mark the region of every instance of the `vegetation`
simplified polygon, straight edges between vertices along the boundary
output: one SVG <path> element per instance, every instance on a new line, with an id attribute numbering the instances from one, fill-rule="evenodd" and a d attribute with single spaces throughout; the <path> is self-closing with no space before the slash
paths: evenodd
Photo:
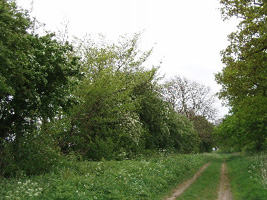
<path id="1" fill-rule="evenodd" d="M 225 65 L 224 70 L 216 75 L 217 82 L 223 86 L 219 94 L 221 99 L 225 100 L 228 105 L 231 106 L 231 115 L 226 117 L 217 130 L 221 147 L 225 146 L 226 140 L 237 150 L 246 150 L 261 151 L 265 149 L 267 145 L 267 137 L 266 133 L 267 121 L 267 100 L 266 91 L 267 87 L 266 62 L 266 50 L 267 46 L 266 41 L 266 2 L 262 0 L 252 1 L 241 0 L 237 1 L 221 0 L 222 8 L 222 14 L 225 19 L 236 17 L 240 19 L 237 32 L 232 33 L 228 36 L 230 44 L 222 53 L 222 60 Z"/>
<path id="2" fill-rule="evenodd" d="M 59 152 L 57 148 L 53 148 L 54 145 L 50 136 L 44 133 L 45 131 L 41 127 L 46 125 L 49 121 L 53 121 L 60 112 L 67 111 L 75 101 L 71 92 L 77 82 L 80 75 L 78 60 L 73 54 L 73 47 L 67 43 L 63 44 L 55 39 L 53 34 L 48 34 L 41 36 L 30 32 L 32 24 L 27 13 L 18 10 L 14 2 L 4 0 L 0 2 L 1 41 L 0 46 L 1 50 L 0 57 L 0 125 L 0 163 L 1 175 L 10 175 L 21 170 L 32 173 L 41 172 L 54 164 L 52 160 L 56 159 Z M 39 144 L 40 140 L 43 143 Z"/>
<path id="3" fill-rule="evenodd" d="M 65 110 L 70 107 L 73 100 L 70 94 L 73 87 L 79 76 L 79 66 L 77 61 L 77 57 L 73 56 L 73 47 L 67 43 L 62 44 L 54 38 L 54 34 L 49 34 L 42 36 L 37 34 L 29 33 L 32 23 L 26 13 L 18 11 L 14 3 L 7 1 L 1 1 L 0 5 L 1 41 L 1 56 L 0 54 L 1 68 L 0 80 L 1 86 L 0 101 L 1 105 L 0 116 L 1 116 L 0 133 L 1 140 L 8 138 L 17 141 L 25 134 L 30 132 L 36 128 L 39 121 L 45 122 L 51 120 L 57 115 L 60 110 Z"/>
<path id="4" fill-rule="evenodd" d="M 213 147 L 231 151 L 262 151 L 267 148 L 267 141 L 266 52 L 266 1 L 221 0 L 223 17 L 227 19 L 236 16 L 241 18 L 238 31 L 229 36 L 230 45 L 222 53 L 225 69 L 216 75 L 217 82 L 223 86 L 219 95 L 231 108 L 230 114 L 223 119 L 221 124 L 215 127 L 216 110 L 214 106 L 214 96 L 208 87 L 187 79 L 176 76 L 171 80 L 163 82 L 158 72 L 159 66 L 147 66 L 146 63 L 153 50 L 142 52 L 139 47 L 140 34 L 135 34 L 130 38 L 121 36 L 117 43 L 107 41 L 101 36 L 98 41 L 88 37 L 77 39 L 71 43 L 64 39 L 60 40 L 55 33 L 40 34 L 26 11 L 18 9 L 15 2 L 11 0 L 1 0 L 0 5 L 0 172 L 0 198 L 8 199 L 160 199 L 181 182 L 190 177 L 207 161 L 213 162 L 203 176 L 189 189 L 195 193 L 185 193 L 183 198 L 191 198 L 195 195 L 202 198 L 215 198 L 216 185 L 209 182 L 219 182 L 219 166 L 225 156 L 213 154 L 194 154 L 200 152 L 211 152 Z M 235 199 L 258 199 L 266 195 L 266 154 L 254 156 L 239 156 L 228 159 L 231 184 Z M 204 188 L 210 192 L 199 194 Z"/>
<path id="5" fill-rule="evenodd" d="M 208 160 L 212 162 L 211 164 L 201 175 L 178 199 L 217 199 L 218 195 L 220 178 L 220 174 L 221 168 L 223 161 L 227 163 L 227 173 L 230 180 L 231 190 L 232 195 L 234 199 L 238 200 L 245 199 L 249 199 L 253 200 L 262 199 L 267 195 L 266 191 L 267 181 L 267 175 L 266 170 L 267 164 L 266 153 L 254 154 L 237 154 L 214 153 L 205 155 L 208 156 Z"/>
<path id="6" fill-rule="evenodd" d="M 197 132 L 200 139 L 200 143 L 199 148 L 200 152 L 210 152 L 215 145 L 212 133 L 213 135 L 214 126 L 211 122 L 215 120 L 217 111 L 213 105 L 215 101 L 215 95 L 212 94 L 210 88 L 191 80 L 177 76 L 165 82 L 162 89 L 163 98 L 167 101 L 174 110 L 178 113 L 185 116 L 193 123 L 194 127 Z"/>
<path id="7" fill-rule="evenodd" d="M 163 155 L 135 160 L 115 161 L 89 162 L 70 161 L 53 172 L 40 176 L 25 177 L 8 179 L 1 179 L 0 184 L 0 196 L 4 199 L 92 199 L 127 199 L 131 200 L 138 199 L 161 199 L 176 185 L 192 176 L 206 161 L 206 157 L 202 155 Z"/>
<path id="8" fill-rule="evenodd" d="M 177 112 L 186 116 L 190 119 L 196 116 L 201 116 L 208 120 L 215 120 L 217 111 L 213 105 L 215 101 L 215 95 L 211 93 L 211 88 L 204 85 L 188 79 L 186 78 L 182 78 L 179 76 L 175 76 L 175 77 L 165 82 L 164 86 L 162 91 L 164 95 L 164 99 L 169 102 L 172 106 Z"/>
<path id="9" fill-rule="evenodd" d="M 191 199 L 201 200 L 205 199 L 206 200 L 212 200 L 217 199 L 218 193 L 218 188 L 220 180 L 220 174 L 222 161 L 217 161 L 213 163 L 202 173 L 202 174 L 180 197 L 179 195 L 179 200 L 193 200 Z"/>
<path id="10" fill-rule="evenodd" d="M 65 38 L 61 40 L 53 33 L 40 34 L 26 11 L 20 10 L 13 1 L 5 0 L 0 3 L 1 31 L 5 34 L 1 35 L 1 50 L 0 99 L 0 133 L 0 175 L 6 177 L 18 176 L 23 174 L 30 175 L 41 174 L 51 171 L 67 158 L 66 155 L 74 155 L 81 160 L 119 160 L 128 159 L 161 151 L 183 153 L 196 153 L 200 151 L 210 151 L 213 144 L 210 139 L 212 128 L 205 117 L 191 119 L 184 113 L 179 112 L 163 97 L 162 86 L 159 82 L 160 78 L 158 74 L 159 66 L 147 67 L 145 63 L 151 54 L 152 50 L 144 52 L 139 49 L 140 34 L 135 34 L 132 38 L 121 37 L 117 43 L 109 42 L 102 37 L 97 41 L 90 38 L 76 39 L 70 44 Z M 204 133 L 199 130 L 204 126 L 208 127 Z M 213 105 L 208 103 L 207 108 Z"/>
<path id="11" fill-rule="evenodd" d="M 166 196 L 171 190 L 184 181 L 192 177 L 206 162 L 212 162 L 211 164 L 193 184 L 178 198 L 185 199 L 216 199 L 219 183 L 220 171 L 223 160 L 227 161 L 228 174 L 231 181 L 231 191 L 235 200 L 247 199 L 256 200 L 266 196 L 266 188 L 267 184 L 266 167 L 267 165 L 266 154 L 249 155 L 215 154 L 185 155 L 169 155 L 162 153 L 159 155 L 155 155 L 149 158 L 141 157 L 133 160 L 90 162 L 86 161 L 82 162 L 70 157 L 68 161 L 63 161 L 51 172 L 42 175 L 34 176 L 23 176 L 8 179 L 2 178 L 0 182 L 0 198 L 5 199 L 62 199 L 66 198 L 71 199 L 161 199 Z"/>
<path id="12" fill-rule="evenodd" d="M 214 131 L 214 124 L 208 121 L 205 117 L 201 116 L 195 116 L 191 118 L 191 120 L 196 130 L 201 141 L 200 143 L 200 147 L 199 148 L 200 152 L 212 152 L 212 150 L 216 145 L 216 143 L 213 135 Z"/>
<path id="13" fill-rule="evenodd" d="M 258 199 L 262 199 L 267 196 L 267 190 L 266 184 L 267 178 L 266 173 L 267 159 L 266 154 L 257 154 L 255 155 L 246 156 L 242 155 L 236 156 L 229 160 L 228 165 L 229 177 L 231 181 L 231 187 L 234 199 L 238 200 L 245 199 L 251 199 L 255 200 Z"/>

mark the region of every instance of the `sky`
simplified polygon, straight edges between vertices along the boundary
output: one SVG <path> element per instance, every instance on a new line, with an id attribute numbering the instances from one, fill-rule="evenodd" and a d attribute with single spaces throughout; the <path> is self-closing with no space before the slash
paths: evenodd
<path id="1" fill-rule="evenodd" d="M 64 29 L 64 25 L 68 24 L 68 32 L 70 36 L 82 37 L 87 34 L 91 34 L 96 35 L 100 33 L 104 35 L 110 40 L 116 42 L 120 35 L 126 35 L 131 36 L 135 33 L 142 31 L 140 47 L 144 51 L 153 48 L 153 53 L 149 60 L 149 65 L 157 65 L 162 61 L 160 72 L 167 79 L 177 75 L 191 79 L 210 87 L 214 93 L 219 92 L 220 86 L 214 81 L 214 74 L 222 70 L 223 66 L 221 60 L 220 51 L 226 48 L 228 44 L 227 35 L 236 30 L 237 22 L 233 20 L 224 22 L 221 17 L 219 0 L 131 0 L 17 0 L 18 5 L 25 9 L 32 10 L 32 16 L 36 17 L 38 21 L 46 24 L 46 30 L 56 31 Z M 227 113 L 228 109 L 221 106 L 219 99 L 216 105 L 219 111 L 218 115 L 221 117 Z"/>

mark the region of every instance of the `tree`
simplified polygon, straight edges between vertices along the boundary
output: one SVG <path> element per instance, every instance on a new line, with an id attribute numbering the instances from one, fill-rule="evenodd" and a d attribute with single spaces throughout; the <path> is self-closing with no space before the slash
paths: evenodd
<path id="1" fill-rule="evenodd" d="M 228 37 L 230 44 L 222 53 L 222 60 L 225 65 L 222 71 L 216 75 L 216 79 L 217 83 L 221 84 L 222 88 L 219 94 L 219 97 L 227 102 L 232 108 L 232 119 L 239 123 L 234 123 L 238 128 L 238 132 L 234 133 L 235 137 L 239 139 L 244 146 L 254 143 L 254 148 L 258 150 L 262 150 L 266 139 L 266 135 L 264 131 L 266 128 L 266 118 L 265 114 L 267 111 L 263 103 L 267 101 L 266 91 L 267 87 L 267 33 L 266 21 L 267 7 L 267 3 L 263 0 L 252 1 L 252 0 L 222 0 L 220 1 L 223 6 L 221 10 L 225 20 L 235 16 L 240 19 L 237 31 L 229 35 Z M 261 112 L 256 104 L 261 105 Z"/>
<path id="2" fill-rule="evenodd" d="M 215 146 L 215 143 L 213 135 L 214 129 L 214 125 L 205 118 L 206 117 L 200 116 L 194 116 L 191 120 L 196 130 L 201 141 L 200 146 L 200 151 L 203 152 L 211 152 L 213 147 Z"/>
<path id="3" fill-rule="evenodd" d="M 165 82 L 162 90 L 163 98 L 170 103 L 175 110 L 179 113 L 189 118 L 189 119 L 199 115 L 211 120 L 215 119 L 216 115 L 216 110 L 213 105 L 215 101 L 215 95 L 212 94 L 210 88 L 196 82 L 190 80 L 186 78 L 181 78 L 180 76 L 176 76 L 170 80 Z"/>
<path id="4" fill-rule="evenodd" d="M 168 106 L 166 102 L 161 98 L 160 94 L 155 91 L 157 86 L 148 83 L 141 93 L 138 94 L 140 101 L 140 108 L 138 111 L 139 117 L 140 115 L 140 120 L 143 125 L 144 129 L 144 133 L 143 137 L 146 149 L 166 149 L 170 147 L 170 134 L 167 122 L 168 114 Z"/>
<path id="5" fill-rule="evenodd" d="M 22 170 L 24 173 L 31 174 L 41 173 L 50 169 L 54 166 L 60 154 L 53 137 L 46 132 L 43 128 L 49 121 L 53 121 L 60 113 L 69 109 L 75 101 L 73 94 L 73 89 L 79 80 L 80 76 L 78 57 L 74 56 L 73 48 L 70 44 L 61 42 L 55 39 L 55 35 L 50 33 L 42 35 L 37 34 L 33 32 L 34 25 L 26 11 L 19 10 L 14 1 L 2 0 L 0 4 L 0 86 L 0 163 L 1 175 L 9 176 Z"/>
<path id="6" fill-rule="evenodd" d="M 107 42 L 104 37 L 100 37 L 99 43 L 96 43 L 89 38 L 83 40 L 78 42 L 77 53 L 82 57 L 82 69 L 84 77 L 77 91 L 76 95 L 80 97 L 81 103 L 74 108 L 72 112 L 72 127 L 67 134 L 72 136 L 72 138 L 77 137 L 81 138 L 77 141 L 72 140 L 71 144 L 66 141 L 62 141 L 64 145 L 63 149 L 68 148 L 82 153 L 87 158 L 98 160 L 103 157 L 107 159 L 118 158 L 118 154 L 124 153 L 128 156 L 133 153 L 142 148 L 142 144 L 141 137 L 143 133 L 143 125 L 137 112 L 140 106 L 140 100 L 139 96 L 143 93 L 143 89 L 155 80 L 157 68 L 146 69 L 142 66 L 143 62 L 147 59 L 151 52 L 141 52 L 138 47 L 139 34 L 135 34 L 131 40 L 122 36 L 117 44 Z"/>
<path id="7" fill-rule="evenodd" d="M 219 94 L 221 98 L 228 101 L 231 106 L 233 106 L 247 96 L 253 96 L 258 95 L 266 97 L 267 81 L 267 70 L 266 72 L 267 65 L 266 61 L 267 57 L 267 37 L 266 16 L 267 12 L 266 9 L 267 5 L 263 0 L 255 1 L 250 1 L 244 0 L 234 1 L 224 0 L 220 2 L 223 4 L 222 13 L 225 19 L 235 16 L 241 19 L 241 20 L 238 26 L 238 31 L 231 33 L 228 37 L 230 44 L 222 53 L 222 60 L 226 67 L 220 73 L 216 74 L 216 81 L 223 86 Z"/>
<path id="8" fill-rule="evenodd" d="M 170 136 L 170 141 L 171 145 L 170 145 L 176 152 L 183 153 L 195 153 L 199 152 L 201 143 L 199 136 L 192 122 L 186 117 L 177 113 L 174 109 L 170 107 L 168 113 L 166 123 L 167 123 Z"/>
<path id="9" fill-rule="evenodd" d="M 102 157 L 106 159 L 121 159 L 121 155 L 130 157 L 148 150 L 156 151 L 160 149 L 170 149 L 185 153 L 198 152 L 199 137 L 194 129 L 192 124 L 188 119 L 177 114 L 173 116 L 168 103 L 164 101 L 161 95 L 157 75 L 157 68 L 148 69 L 142 66 L 152 51 L 144 52 L 140 51 L 138 47 L 139 34 L 135 34 L 132 39 L 124 38 L 120 38 L 119 44 L 109 43 L 101 36 L 99 44 L 89 39 L 83 40 L 77 51 L 82 59 L 82 66 L 84 77 L 77 91 L 76 95 L 80 97 L 81 103 L 73 109 L 69 129 L 62 132 L 61 149 L 66 150 L 79 152 L 87 159 L 100 160 Z M 171 123 L 168 119 L 173 119 Z"/>
<path id="10" fill-rule="evenodd" d="M 267 136 L 267 116 L 266 112 L 267 108 L 267 99 L 263 97 L 258 96 L 256 97 L 249 97 L 244 100 L 240 103 L 235 111 L 231 116 L 227 116 L 225 120 L 218 127 L 216 131 L 217 135 L 219 139 L 219 144 L 223 147 L 230 148 L 228 147 L 233 147 L 237 150 L 255 150 L 260 151 L 266 148 L 267 142 L 266 140 Z"/>
<path id="11" fill-rule="evenodd" d="M 31 22 L 28 16 L 23 11 L 18 11 L 15 4 L 8 1 L 1 1 L 0 6 L 1 40 L 0 47 L 1 45 L 0 61 L 1 65 L 0 72 L 0 91 L 0 115 L 1 119 L 0 130 L 2 139 L 12 135 L 17 137 L 21 136 L 33 126 L 35 126 L 38 120 L 51 120 L 58 112 L 60 108 L 64 110 L 70 107 L 72 100 L 71 91 L 79 75 L 79 67 L 77 57 L 73 56 L 72 46 L 67 43 L 63 44 L 54 39 L 54 34 L 49 34 L 42 36 L 30 34 Z"/>

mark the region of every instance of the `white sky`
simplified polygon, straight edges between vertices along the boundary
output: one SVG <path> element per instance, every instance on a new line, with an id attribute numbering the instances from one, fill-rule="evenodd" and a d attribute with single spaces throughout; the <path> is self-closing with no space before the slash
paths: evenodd
<path id="1" fill-rule="evenodd" d="M 221 62 L 220 51 L 224 49 L 227 45 L 227 35 L 235 30 L 236 22 L 223 22 L 218 8 L 220 7 L 219 0 L 114 0 L 34 0 L 33 9 L 33 15 L 41 22 L 46 24 L 46 29 L 56 31 L 63 28 L 62 23 L 68 22 L 69 34 L 81 37 L 87 33 L 92 34 L 102 33 L 109 39 L 116 41 L 120 35 L 126 34 L 130 36 L 134 33 L 143 31 L 141 43 L 141 49 L 148 50 L 154 46 L 154 52 L 150 59 L 150 63 L 156 65 L 163 60 L 160 70 L 161 74 L 165 74 L 167 78 L 176 75 L 180 75 L 204 84 L 211 87 L 214 92 L 218 92 L 220 88 L 214 80 L 214 73 L 221 71 L 223 65 Z M 31 9 L 31 4 L 32 0 L 17 0 L 18 5 L 26 9 Z M 227 113 L 227 109 L 222 107 L 218 101 L 217 105 L 220 117 Z"/>

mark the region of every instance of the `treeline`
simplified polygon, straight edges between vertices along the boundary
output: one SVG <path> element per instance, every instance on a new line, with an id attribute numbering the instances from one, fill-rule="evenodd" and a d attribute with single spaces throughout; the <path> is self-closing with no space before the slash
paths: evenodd
<path id="1" fill-rule="evenodd" d="M 228 38 L 230 44 L 222 53 L 222 60 L 225 65 L 224 69 L 216 75 L 216 81 L 223 86 L 219 94 L 221 99 L 231 107 L 231 112 L 223 121 L 216 131 L 220 147 L 232 151 L 263 151 L 267 149 L 267 61 L 267 42 L 266 38 L 267 28 L 267 17 L 267 4 L 265 0 L 249 1 L 244 0 L 234 1 L 227 1 L 221 0 L 222 7 L 221 9 L 223 18 L 226 20 L 237 17 L 240 21 L 236 32 L 231 33 Z"/>
<path id="2" fill-rule="evenodd" d="M 214 118 L 216 111 L 213 107 L 214 98 L 208 87 L 178 76 L 162 84 L 158 72 L 159 66 L 148 68 L 145 63 L 153 51 L 142 52 L 138 47 L 140 40 L 140 34 L 135 34 L 132 38 L 121 37 L 118 43 L 111 43 L 102 38 L 96 41 L 89 38 L 77 39 L 71 44 L 58 39 L 54 33 L 38 34 L 35 29 L 36 25 L 26 12 L 18 9 L 13 1 L 5 0 L 0 2 L 0 66 L 0 167 L 1 171 L 0 175 L 7 176 L 17 175 L 21 173 L 32 174 L 38 174 L 50 170 L 64 160 L 62 155 L 74 155 L 81 160 L 126 159 L 159 151 L 164 151 L 184 153 L 191 153 L 211 151 L 214 144 L 212 134 L 214 125 L 208 121 Z"/>

